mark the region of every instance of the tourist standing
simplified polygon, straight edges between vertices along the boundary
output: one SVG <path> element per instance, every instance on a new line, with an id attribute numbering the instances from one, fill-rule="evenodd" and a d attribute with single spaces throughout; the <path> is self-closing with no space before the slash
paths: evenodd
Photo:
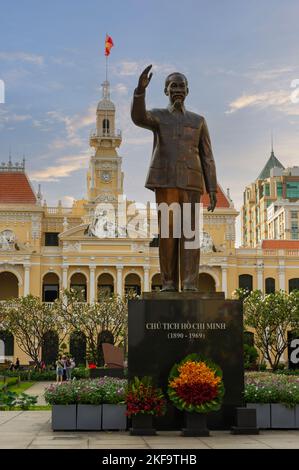
<path id="1" fill-rule="evenodd" d="M 62 382 L 63 378 L 64 365 L 62 359 L 60 355 L 58 359 L 56 362 L 56 382 Z"/>

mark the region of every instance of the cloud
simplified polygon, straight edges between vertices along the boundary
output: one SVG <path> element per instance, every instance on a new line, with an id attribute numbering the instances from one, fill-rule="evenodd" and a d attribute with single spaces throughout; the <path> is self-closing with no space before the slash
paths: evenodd
<path id="1" fill-rule="evenodd" d="M 115 91 L 117 94 L 122 95 L 127 95 L 128 91 L 128 87 L 123 83 L 118 83 L 113 87 L 111 91 Z"/>
<path id="2" fill-rule="evenodd" d="M 89 151 L 85 151 L 78 155 L 71 155 L 62 157 L 58 159 L 56 164 L 48 167 L 42 170 L 34 171 L 30 173 L 30 178 L 34 181 L 40 181 L 55 182 L 59 181 L 59 179 L 68 177 L 74 172 L 82 169 L 86 169 L 86 164 L 88 159 Z"/>
<path id="3" fill-rule="evenodd" d="M 0 126 L 2 127 L 11 123 L 15 123 L 27 121 L 32 119 L 32 116 L 28 114 L 18 114 L 14 112 L 10 112 L 9 110 L 5 109 L 1 109 L 0 112 Z"/>
<path id="4" fill-rule="evenodd" d="M 63 114 L 62 112 L 56 111 L 50 111 L 46 114 L 50 119 L 50 121 L 59 122 L 64 124 L 66 133 L 65 137 L 57 139 L 50 144 L 54 148 L 59 149 L 71 146 L 82 146 L 86 143 L 82 139 L 79 134 L 80 130 L 88 126 L 95 125 L 96 115 L 95 105 L 91 105 L 86 112 L 82 115 L 77 114 L 71 117 Z"/>
<path id="5" fill-rule="evenodd" d="M 290 91 L 282 90 L 275 91 L 268 91 L 260 93 L 252 94 L 245 94 L 236 99 L 229 104 L 229 110 L 226 111 L 226 114 L 230 114 L 245 108 L 252 107 L 264 108 L 272 106 L 281 108 L 285 105 L 290 104 Z"/>
<path id="6" fill-rule="evenodd" d="M 42 56 L 30 53 L 20 52 L 0 52 L 0 60 L 13 61 L 25 62 L 37 65 L 43 65 L 44 61 L 44 59 Z"/>
<path id="7" fill-rule="evenodd" d="M 242 78 L 248 79 L 254 82 L 258 82 L 275 80 L 277 83 L 277 80 L 286 78 L 286 75 L 293 73 L 298 69 L 298 67 L 292 66 L 286 66 L 278 68 L 266 68 L 264 64 L 257 64 L 250 66 L 244 70 L 233 69 L 229 69 L 218 67 L 209 68 L 204 71 L 206 75 L 223 75 L 231 77 Z"/>
<path id="8" fill-rule="evenodd" d="M 247 76 L 252 79 L 256 81 L 271 80 L 276 80 L 281 77 L 285 75 L 295 71 L 295 67 L 291 66 L 287 66 L 285 67 L 271 69 L 267 69 L 255 70 L 257 68 L 253 67 L 252 68 L 252 72 L 248 72 Z"/>
<path id="9" fill-rule="evenodd" d="M 67 196 L 63 196 L 62 201 L 62 205 L 65 207 L 72 207 L 75 200 L 76 199 L 72 196 L 66 195 Z"/>
<path id="10" fill-rule="evenodd" d="M 123 76 L 129 76 L 136 75 L 140 69 L 140 63 L 135 61 L 124 61 L 119 64 L 119 71 L 118 73 Z"/>
<path id="11" fill-rule="evenodd" d="M 175 65 L 167 63 L 159 63 L 149 60 L 143 60 L 141 61 L 123 61 L 116 65 L 112 70 L 115 75 L 128 76 L 139 76 L 142 71 L 150 64 L 152 64 L 152 72 L 160 74 L 168 74 L 172 72 L 177 68 Z"/>

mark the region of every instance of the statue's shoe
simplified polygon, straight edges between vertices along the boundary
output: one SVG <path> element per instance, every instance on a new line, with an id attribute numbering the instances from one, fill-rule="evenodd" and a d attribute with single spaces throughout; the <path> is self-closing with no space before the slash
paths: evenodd
<path id="1" fill-rule="evenodd" d="M 193 286 L 183 286 L 183 292 L 197 292 L 198 290 L 199 289 Z"/>
<path id="2" fill-rule="evenodd" d="M 162 287 L 161 292 L 176 292 L 178 289 L 173 285 L 170 285 Z"/>

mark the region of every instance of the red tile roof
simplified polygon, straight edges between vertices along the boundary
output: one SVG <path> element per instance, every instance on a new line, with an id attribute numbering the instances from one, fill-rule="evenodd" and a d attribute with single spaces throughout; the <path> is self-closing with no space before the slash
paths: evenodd
<path id="1" fill-rule="evenodd" d="M 228 199 L 219 185 L 217 185 L 217 203 L 216 208 L 229 208 L 230 206 L 229 200 Z M 201 198 L 201 203 L 202 201 L 204 207 L 208 207 L 208 206 L 210 203 L 209 197 L 208 193 L 204 193 L 202 197 Z"/>
<path id="2" fill-rule="evenodd" d="M 263 240 L 262 243 L 262 248 L 265 249 L 299 249 L 299 240 Z"/>
<path id="3" fill-rule="evenodd" d="M 36 204 L 36 197 L 31 186 L 29 180 L 24 172 L 3 171 L 5 172 L 0 172 L 0 204 Z"/>

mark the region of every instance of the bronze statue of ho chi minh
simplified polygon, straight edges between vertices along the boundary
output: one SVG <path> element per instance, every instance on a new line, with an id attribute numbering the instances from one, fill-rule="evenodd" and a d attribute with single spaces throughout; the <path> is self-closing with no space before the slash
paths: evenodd
<path id="1" fill-rule="evenodd" d="M 204 191 L 204 186 L 209 194 L 210 204 L 207 211 L 214 211 L 217 201 L 216 197 L 217 187 L 216 171 L 207 124 L 203 117 L 185 109 L 184 102 L 189 90 L 187 79 L 183 74 L 175 72 L 166 77 L 164 93 L 170 98 L 168 108 L 147 110 L 145 104 L 145 91 L 152 77 L 150 64 L 140 75 L 138 85 L 134 92 L 131 113 L 132 120 L 138 126 L 151 130 L 154 135 L 153 152 L 145 187 L 154 191 L 157 204 L 165 203 L 169 205 L 177 202 L 182 209 L 185 203 L 189 203 L 191 207 L 190 213 L 192 230 L 195 230 L 195 208 L 200 204 L 200 198 Z M 170 229 L 169 236 L 165 238 L 161 237 L 161 211 L 158 211 L 159 237 L 159 255 L 162 284 L 162 291 L 179 291 L 179 278 L 182 291 L 197 291 L 200 254 L 200 248 L 192 249 L 186 247 L 186 236 L 182 232 L 180 238 L 173 236 L 173 217 L 169 213 L 169 221 Z"/>

